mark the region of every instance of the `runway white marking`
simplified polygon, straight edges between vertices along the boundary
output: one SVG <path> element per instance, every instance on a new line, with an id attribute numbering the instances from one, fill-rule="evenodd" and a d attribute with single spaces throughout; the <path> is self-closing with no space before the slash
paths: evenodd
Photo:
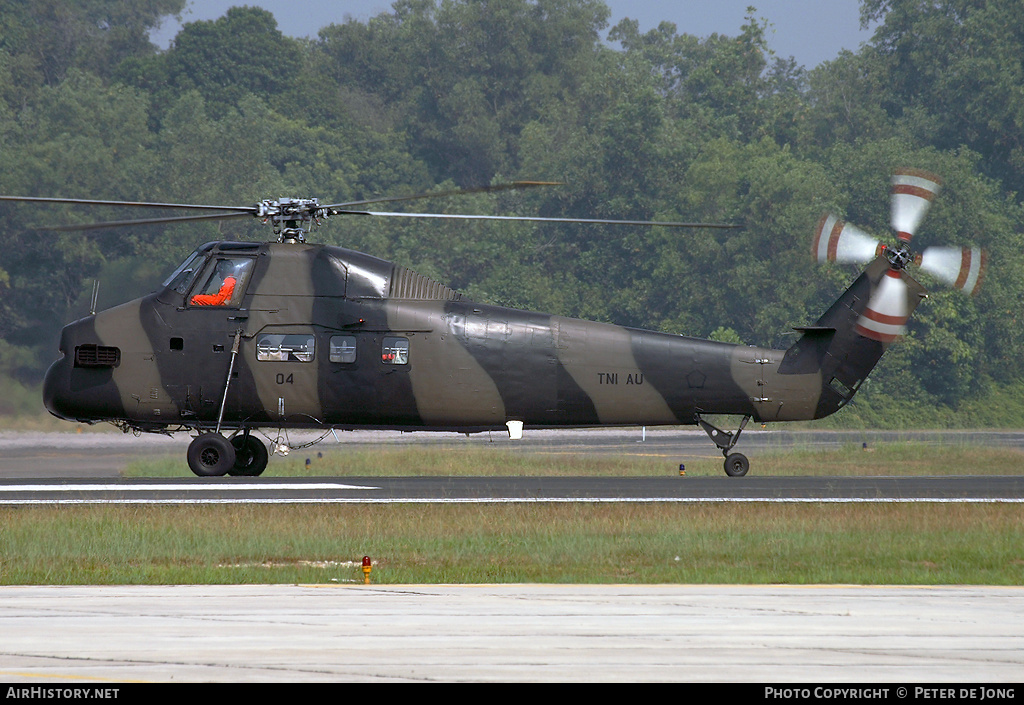
<path id="1" fill-rule="evenodd" d="M 114 484 L 54 484 L 14 485 L 0 486 L 1 492 L 37 492 L 41 491 L 54 492 L 95 491 L 198 491 L 271 490 L 366 490 L 381 489 L 377 487 L 349 485 L 337 483 L 288 483 L 214 484 L 150 484 L 136 485 Z"/>
<path id="2" fill-rule="evenodd" d="M 716 503 L 822 504 L 1019 504 L 1024 503 L 1024 498 L 789 498 L 767 497 L 719 498 L 675 498 L 653 497 L 623 498 L 580 498 L 564 497 L 542 498 L 519 497 L 421 498 L 364 498 L 332 497 L 311 498 L 265 497 L 248 497 L 224 498 L 199 497 L 191 498 L 72 498 L 60 497 L 45 499 L 0 499 L 0 506 L 27 505 L 131 504 L 152 505 L 225 504 L 513 504 L 618 503 L 641 504 L 677 503 L 682 504 Z M 331 485 L 332 488 L 367 490 L 380 488 L 360 486 Z M 259 485 L 260 490 L 279 486 L 267 486 Z M 302 489 L 311 487 L 303 484 Z"/>
<path id="3" fill-rule="evenodd" d="M 380 487 L 352 485 L 337 483 L 278 483 L 212 484 L 192 485 L 168 484 L 133 485 L 111 484 L 75 484 L 69 485 L 35 484 L 0 486 L 0 493 L 17 493 L 36 492 L 59 493 L 97 492 L 109 491 L 118 492 L 175 492 L 301 490 L 349 490 L 366 491 L 380 489 Z M 47 499 L 0 499 L 0 506 L 72 504 L 263 504 L 286 503 L 312 503 L 325 501 L 320 499 L 300 499 L 255 497 L 247 498 L 215 498 L 205 497 L 183 498 L 70 498 L 59 496 Z"/>

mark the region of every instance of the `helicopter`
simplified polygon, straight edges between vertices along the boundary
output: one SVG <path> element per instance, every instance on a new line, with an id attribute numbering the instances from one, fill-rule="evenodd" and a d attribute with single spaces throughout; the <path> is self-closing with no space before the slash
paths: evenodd
<path id="1" fill-rule="evenodd" d="M 723 454 L 726 475 L 746 476 L 750 460 L 734 449 L 746 424 L 820 419 L 849 403 L 927 292 L 906 270 L 913 263 L 953 287 L 972 294 L 981 280 L 985 256 L 978 248 L 929 248 L 919 255 L 910 250 L 910 240 L 940 187 L 938 177 L 911 169 L 893 175 L 891 224 L 898 241 L 890 246 L 832 215 L 823 216 L 814 233 L 813 254 L 819 260 L 867 265 L 844 293 L 813 325 L 795 328 L 800 338 L 786 350 L 731 344 L 474 302 L 447 286 L 396 263 L 350 249 L 306 242 L 312 228 L 333 217 L 457 218 L 700 228 L 734 228 L 724 224 L 369 211 L 371 204 L 464 193 L 550 186 L 550 182 L 519 182 L 430 194 L 323 205 L 314 198 L 279 198 L 246 207 L 1 196 L 0 200 L 97 206 L 201 210 L 197 214 L 52 227 L 62 231 L 254 216 L 272 226 L 276 242 L 214 241 L 197 247 L 151 294 L 72 322 L 62 330 L 58 358 L 45 373 L 44 406 L 58 418 L 84 423 L 111 422 L 126 432 L 193 433 L 186 457 L 197 476 L 259 476 L 267 467 L 271 450 L 254 433 L 262 428 L 290 429 L 507 432 L 512 440 L 522 438 L 524 429 L 698 425 Z M 740 417 L 736 430 L 721 430 L 709 417 Z"/>

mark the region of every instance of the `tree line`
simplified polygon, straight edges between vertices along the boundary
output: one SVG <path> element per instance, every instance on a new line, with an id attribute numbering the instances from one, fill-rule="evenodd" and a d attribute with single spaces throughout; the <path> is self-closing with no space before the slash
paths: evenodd
<path id="1" fill-rule="evenodd" d="M 0 1 L 0 194 L 243 205 L 284 195 L 342 202 L 523 179 L 557 181 L 557 187 L 416 202 L 417 210 L 592 218 L 664 219 L 738 224 L 741 230 L 680 230 L 555 224 L 333 220 L 315 232 L 316 239 L 389 258 L 486 302 L 721 340 L 785 348 L 794 338 L 792 326 L 811 324 L 858 272 L 849 266 L 815 264 L 809 252 L 813 229 L 822 212 L 831 211 L 888 241 L 889 174 L 906 165 L 939 174 L 945 183 L 914 245 L 982 245 L 990 262 L 980 293 L 967 298 L 920 276 L 932 294 L 839 422 L 848 424 L 1017 425 L 1024 423 L 1024 330 L 1017 324 L 1024 260 L 1024 32 L 1019 0 L 861 0 L 862 20 L 877 27 L 871 42 L 813 68 L 776 55 L 767 46 L 772 23 L 753 8 L 735 34 L 697 37 L 668 22 L 643 34 L 629 18 L 609 28 L 609 10 L 600 0 L 400 0 L 372 19 L 325 25 L 313 40 L 284 37 L 270 12 L 237 6 L 218 19 L 185 24 L 166 51 L 148 41 L 149 31 L 185 8 L 185 0 Z M 61 233 L 36 227 L 126 217 L 98 209 L 7 204 L 0 211 L 0 414 L 36 410 L 40 377 L 54 357 L 60 326 L 87 311 L 93 280 L 99 280 L 101 307 L 151 291 L 196 244 L 215 239 L 268 238 L 257 222 L 227 222 Z"/>

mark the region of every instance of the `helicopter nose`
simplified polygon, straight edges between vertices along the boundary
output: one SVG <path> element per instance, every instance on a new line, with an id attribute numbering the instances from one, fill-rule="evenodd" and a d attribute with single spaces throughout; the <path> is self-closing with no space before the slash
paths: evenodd
<path id="1" fill-rule="evenodd" d="M 53 415 L 61 419 L 72 420 L 67 414 L 68 410 L 66 390 L 70 387 L 67 383 L 68 374 L 66 368 L 66 359 L 62 358 L 51 364 L 45 375 L 43 383 L 43 402 L 46 409 Z"/>
<path id="2" fill-rule="evenodd" d="M 62 356 L 49 367 L 43 381 L 43 402 L 47 410 L 56 417 L 72 421 L 93 422 L 117 416 L 121 406 L 120 398 L 113 380 L 113 370 L 119 362 L 119 350 L 93 342 L 91 319 L 84 319 L 65 327 L 62 333 L 60 348 Z"/>

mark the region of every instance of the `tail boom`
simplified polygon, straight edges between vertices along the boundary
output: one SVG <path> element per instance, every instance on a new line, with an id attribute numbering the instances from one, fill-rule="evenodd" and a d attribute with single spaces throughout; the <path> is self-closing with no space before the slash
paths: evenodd
<path id="1" fill-rule="evenodd" d="M 776 393 L 775 413 L 769 418 L 762 414 L 762 420 L 798 420 L 822 418 L 836 412 L 850 401 L 891 343 L 898 339 L 907 320 L 927 293 L 918 282 L 905 273 L 894 273 L 902 278 L 898 297 L 884 292 L 891 283 L 893 273 L 887 260 L 879 256 L 812 327 L 796 329 L 802 334 L 799 340 L 785 352 L 778 366 L 766 376 L 765 386 Z M 888 308 L 881 312 L 871 310 L 868 302 L 884 300 Z"/>

